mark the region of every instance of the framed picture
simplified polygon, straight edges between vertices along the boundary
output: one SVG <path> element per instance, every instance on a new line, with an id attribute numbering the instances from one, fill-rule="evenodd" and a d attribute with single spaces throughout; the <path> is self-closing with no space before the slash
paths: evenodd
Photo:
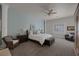
<path id="1" fill-rule="evenodd" d="M 74 31 L 75 30 L 75 26 L 67 26 L 67 31 Z"/>

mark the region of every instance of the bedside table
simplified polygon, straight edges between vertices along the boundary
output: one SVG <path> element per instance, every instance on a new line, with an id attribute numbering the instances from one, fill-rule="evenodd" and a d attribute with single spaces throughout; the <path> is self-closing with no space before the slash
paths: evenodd
<path id="1" fill-rule="evenodd" d="M 19 35 L 18 34 L 17 39 L 19 39 L 19 43 L 22 43 L 27 41 L 28 39 L 27 35 Z"/>

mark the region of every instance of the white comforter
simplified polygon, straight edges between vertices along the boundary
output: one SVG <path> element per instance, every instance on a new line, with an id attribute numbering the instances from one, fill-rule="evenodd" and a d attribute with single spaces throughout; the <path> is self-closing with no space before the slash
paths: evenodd
<path id="1" fill-rule="evenodd" d="M 49 34 L 33 34 L 29 35 L 29 38 L 37 41 L 38 41 L 42 46 L 45 40 L 46 39 L 50 38 L 51 37 L 53 36 Z"/>

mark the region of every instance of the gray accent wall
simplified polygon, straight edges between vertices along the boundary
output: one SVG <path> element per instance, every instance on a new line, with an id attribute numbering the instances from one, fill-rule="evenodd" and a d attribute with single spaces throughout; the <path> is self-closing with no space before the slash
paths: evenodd
<path id="1" fill-rule="evenodd" d="M 8 27 L 7 25 L 8 29 L 7 27 L 8 32 L 7 30 L 8 35 L 16 35 L 21 32 L 22 29 L 24 31 L 30 28 L 30 25 L 34 25 L 37 30 L 41 28 L 43 31 L 44 29 L 44 21 L 42 17 L 38 14 L 35 16 L 32 12 L 31 14 L 32 10 L 31 12 L 26 10 L 26 12 L 21 12 L 17 10 L 14 8 L 9 7 L 8 10 Z"/>

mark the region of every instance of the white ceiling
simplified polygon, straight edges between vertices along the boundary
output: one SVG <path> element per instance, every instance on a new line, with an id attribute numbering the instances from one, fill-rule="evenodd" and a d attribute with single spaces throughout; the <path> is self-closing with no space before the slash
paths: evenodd
<path id="1" fill-rule="evenodd" d="M 17 8 L 19 10 L 26 9 L 27 9 L 28 6 L 29 8 L 32 7 L 36 10 L 38 10 L 38 9 L 34 7 L 37 7 L 42 8 L 40 10 L 42 14 L 40 15 L 42 15 L 46 18 L 45 19 L 49 20 L 52 19 L 56 19 L 64 17 L 73 16 L 75 11 L 77 7 L 77 3 L 31 3 L 33 4 L 29 3 L 23 4 L 24 3 L 20 4 L 22 3 L 17 4 L 19 3 L 13 4 L 15 3 L 11 4 L 7 4 L 12 7 L 12 6 Z M 56 11 L 56 14 L 53 14 L 49 16 L 42 12 L 47 9 L 51 9 L 51 8 L 55 9 L 53 10 Z M 26 11 L 27 10 L 25 10 L 25 11 Z"/>

